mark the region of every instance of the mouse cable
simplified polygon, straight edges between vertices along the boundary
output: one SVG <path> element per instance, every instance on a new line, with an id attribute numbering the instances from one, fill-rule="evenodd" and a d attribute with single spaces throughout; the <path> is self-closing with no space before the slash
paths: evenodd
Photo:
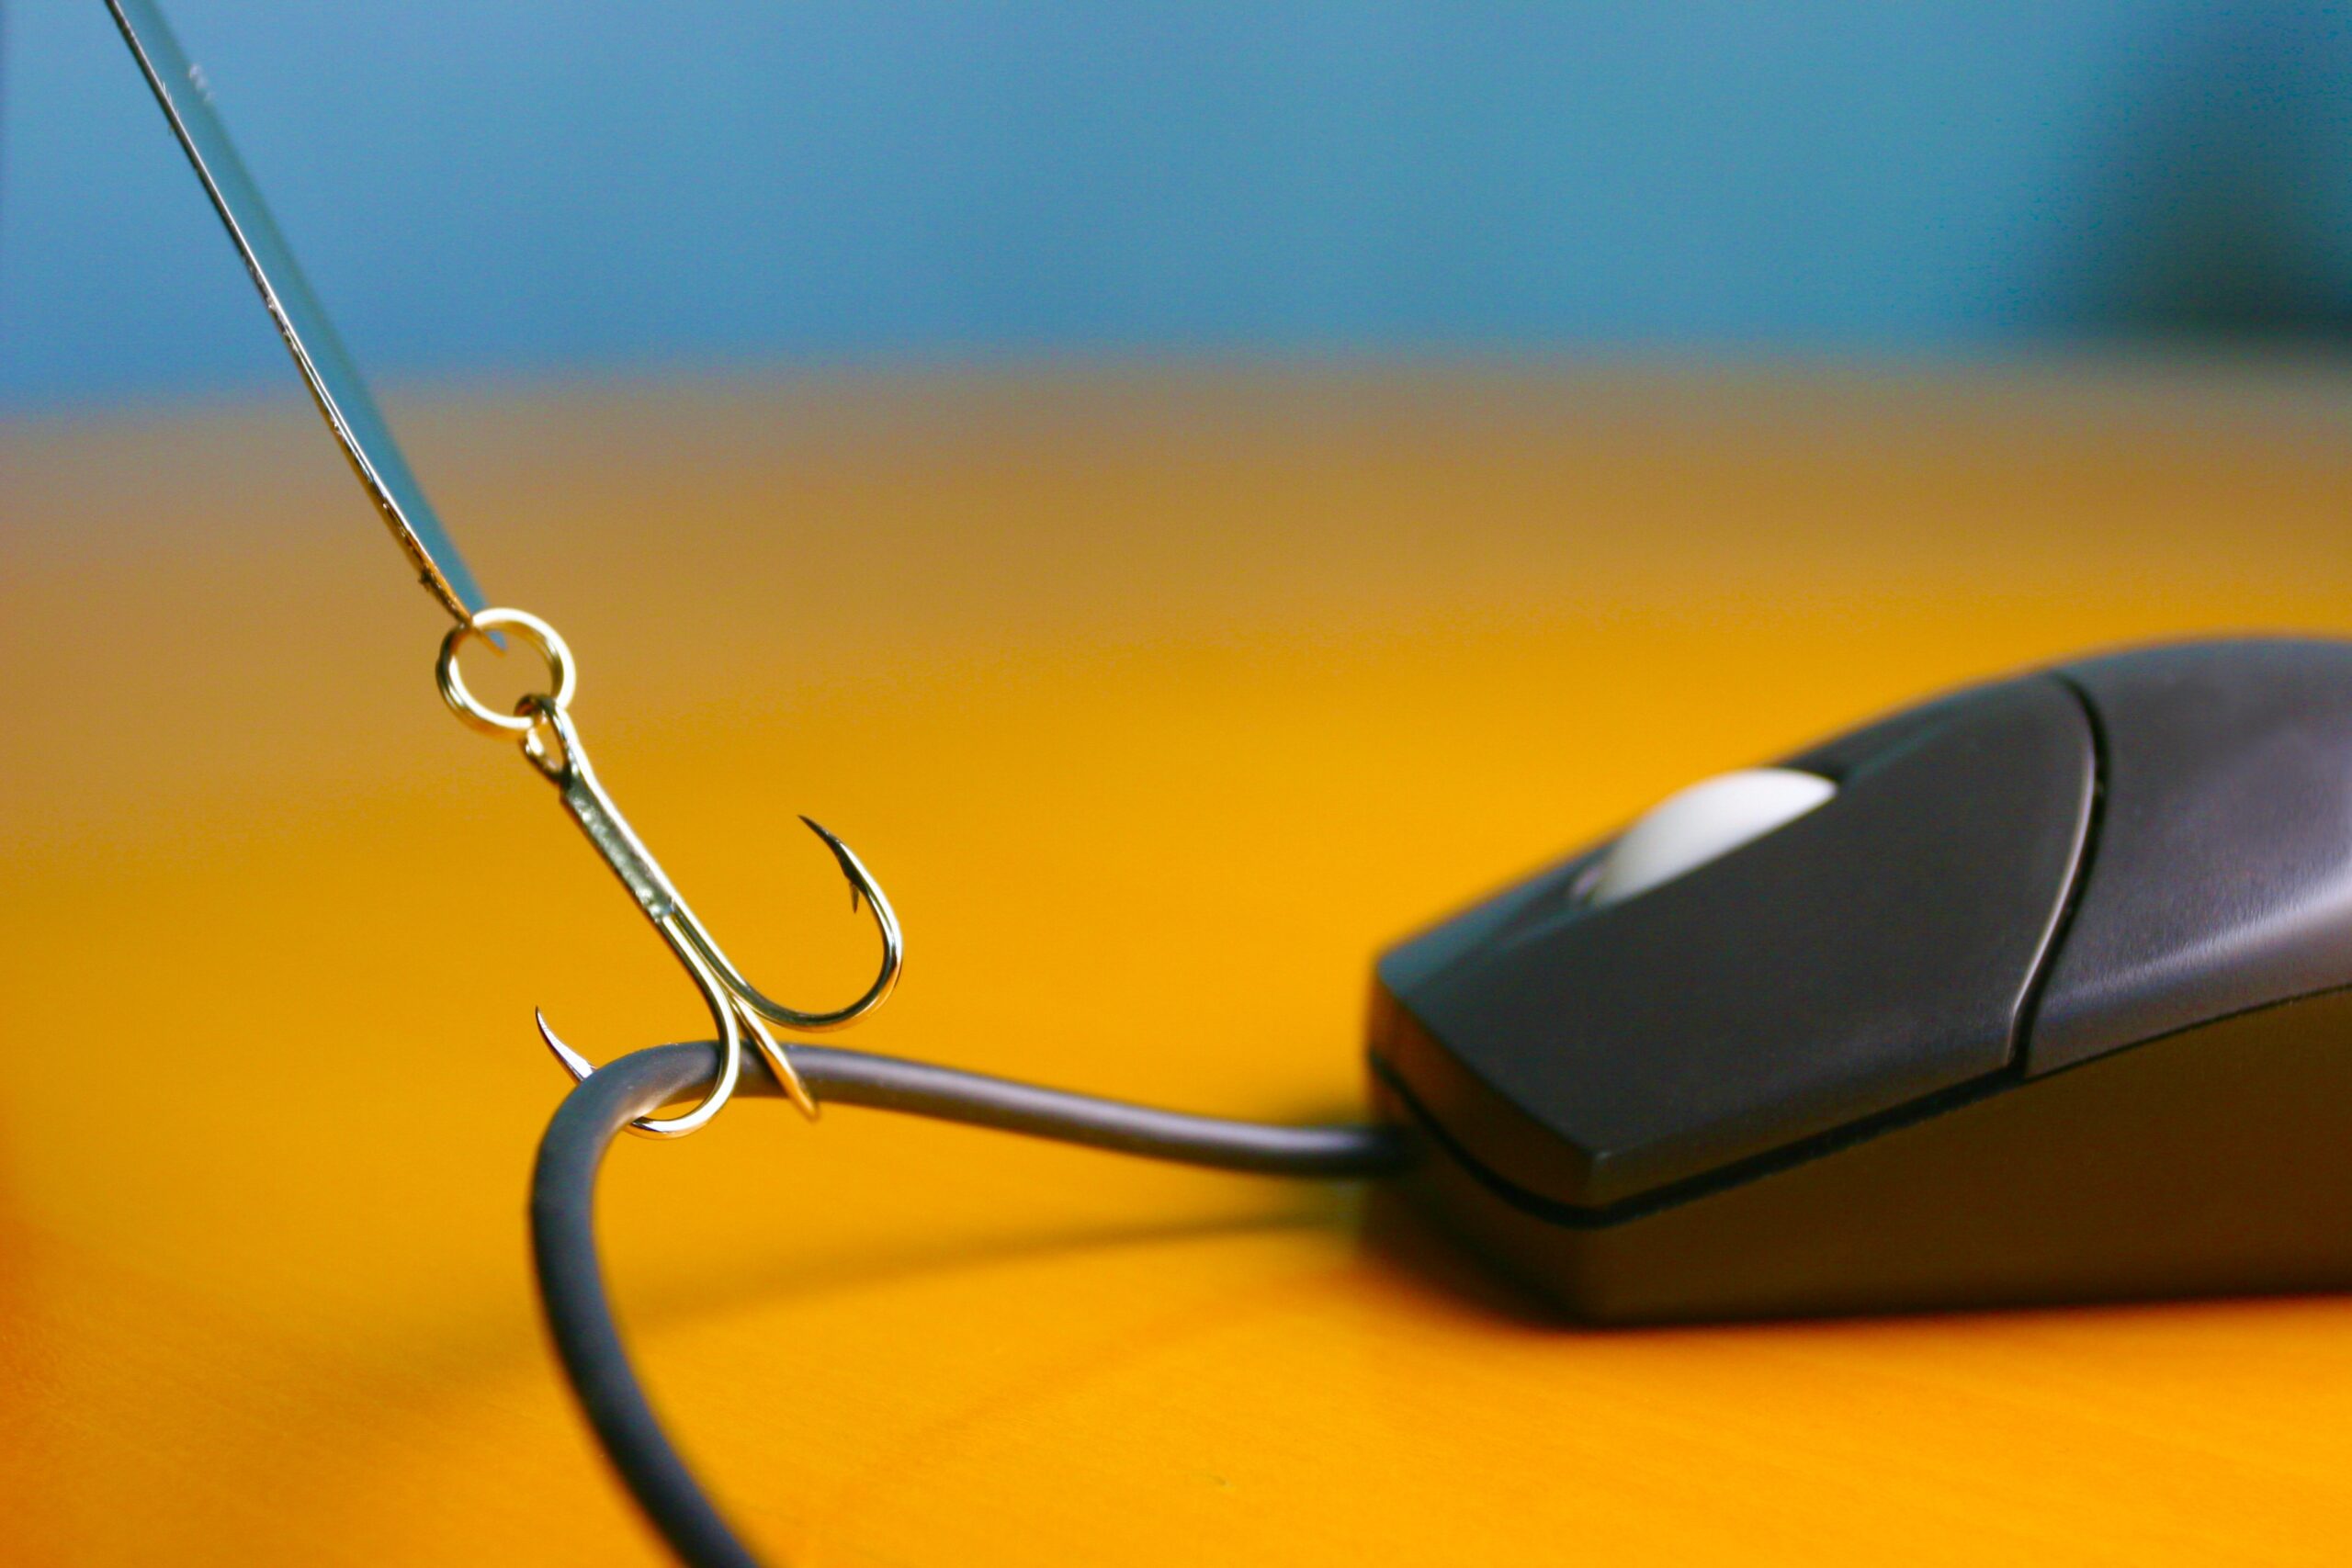
<path id="1" fill-rule="evenodd" d="M 664 1540 L 689 1568 L 752 1568 L 759 1562 L 705 1492 L 665 1432 L 631 1366 L 605 1288 L 593 1223 L 596 1177 L 610 1145 L 631 1122 L 713 1081 L 720 1066 L 717 1045 L 704 1042 L 644 1049 L 599 1067 L 564 1098 L 542 1138 L 534 1170 L 530 1211 L 535 1268 L 553 1344 L 583 1413 L 619 1477 Z M 1250 1173 L 1311 1179 L 1352 1179 L 1391 1175 L 1406 1161 L 1406 1143 L 1398 1128 L 1375 1125 L 1279 1126 L 1168 1111 L 853 1050 L 797 1044 L 790 1055 L 803 1080 L 822 1100 L 899 1111 L 1166 1160 Z M 744 1074 L 740 1092 L 778 1097 L 783 1089 L 764 1070 Z"/>

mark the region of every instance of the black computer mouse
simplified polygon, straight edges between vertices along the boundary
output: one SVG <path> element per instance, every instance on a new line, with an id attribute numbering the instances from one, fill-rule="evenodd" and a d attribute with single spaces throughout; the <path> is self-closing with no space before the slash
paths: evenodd
<path id="1" fill-rule="evenodd" d="M 1409 1187 L 1449 1229 L 1578 1318 L 1627 1322 L 2346 1288 L 2352 1268 L 2352 643 L 2283 639 L 2188 643 L 2096 657 L 1961 691 L 1668 801 L 1632 828 L 1396 946 L 1378 960 L 1370 1053 L 1374 1095 L 1422 1145 Z"/>

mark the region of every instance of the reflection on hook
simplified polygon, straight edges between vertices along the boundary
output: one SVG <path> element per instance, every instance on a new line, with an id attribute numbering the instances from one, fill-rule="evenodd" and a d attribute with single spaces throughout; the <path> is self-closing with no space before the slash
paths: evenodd
<path id="1" fill-rule="evenodd" d="M 695 980 L 720 1033 L 724 1063 L 719 1079 L 703 1103 L 676 1119 L 641 1119 L 636 1125 L 648 1134 L 673 1137 L 696 1129 L 715 1115 L 735 1088 L 745 1035 L 755 1044 L 795 1103 L 811 1118 L 818 1111 L 781 1043 L 768 1031 L 768 1021 L 801 1031 L 820 1031 L 845 1025 L 884 1001 L 895 986 L 903 959 L 903 936 L 887 898 L 847 845 L 815 822 L 802 819 L 833 852 L 851 886 L 854 906 L 861 899 L 871 910 L 885 948 L 879 970 L 864 994 L 844 1007 L 823 1012 L 802 1011 L 775 1002 L 751 985 L 709 936 L 601 786 L 565 711 L 546 698 L 529 699 L 539 723 L 523 742 L 527 756 L 557 785 L 563 804 Z M 541 1035 L 575 1078 L 588 1077 L 588 1064 L 559 1039 L 541 1015 Z"/>
<path id="2" fill-rule="evenodd" d="M 723 1063 L 718 1079 L 702 1103 L 676 1118 L 640 1118 L 632 1128 L 654 1136 L 679 1136 L 703 1126 L 726 1103 L 740 1078 L 743 1043 L 748 1035 L 795 1104 L 813 1119 L 818 1108 L 768 1022 L 809 1032 L 842 1027 L 880 1005 L 895 987 L 903 961 L 903 935 L 888 899 L 852 849 L 808 817 L 800 818 L 831 850 L 850 887 L 853 911 L 862 903 L 869 909 L 883 942 L 882 965 L 865 993 L 843 1008 L 808 1012 L 777 1004 L 748 982 L 710 937 L 599 784 L 566 710 L 571 691 L 569 650 L 549 626 L 519 611 L 494 609 L 479 613 L 445 639 L 438 674 L 444 694 L 459 715 L 479 728 L 519 738 L 526 756 L 557 788 L 565 807 L 695 980 L 718 1032 Z M 455 659 L 466 637 L 492 629 L 511 630 L 547 659 L 557 692 L 523 698 L 511 716 L 486 709 L 466 690 Z M 585 1079 L 594 1069 L 537 1014 L 541 1037 L 573 1078 Z"/>

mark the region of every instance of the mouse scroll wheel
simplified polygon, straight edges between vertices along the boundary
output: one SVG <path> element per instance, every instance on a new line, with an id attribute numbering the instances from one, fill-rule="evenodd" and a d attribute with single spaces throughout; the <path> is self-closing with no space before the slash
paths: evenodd
<path id="1" fill-rule="evenodd" d="M 1584 894 L 1585 903 L 1604 908 L 1668 882 L 1759 838 L 1825 804 L 1835 795 L 1838 787 L 1824 776 L 1796 770 L 1770 768 L 1732 772 L 1697 783 L 1663 800 L 1636 821 L 1605 852 Z"/>

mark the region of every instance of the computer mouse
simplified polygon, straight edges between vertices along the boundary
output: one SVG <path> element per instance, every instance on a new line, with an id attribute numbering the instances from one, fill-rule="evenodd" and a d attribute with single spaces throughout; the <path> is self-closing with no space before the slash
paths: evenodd
<path id="1" fill-rule="evenodd" d="M 1693 786 L 1615 835 L 1391 948 L 1377 960 L 1369 1051 L 1374 1096 L 1420 1146 L 1408 1182 L 1413 1203 L 1572 1316 L 1611 1324 L 2345 1288 L 2352 1276 L 2352 642 L 2264 639 L 2185 643 L 2092 657 L 1957 691 L 1777 761 Z"/>

